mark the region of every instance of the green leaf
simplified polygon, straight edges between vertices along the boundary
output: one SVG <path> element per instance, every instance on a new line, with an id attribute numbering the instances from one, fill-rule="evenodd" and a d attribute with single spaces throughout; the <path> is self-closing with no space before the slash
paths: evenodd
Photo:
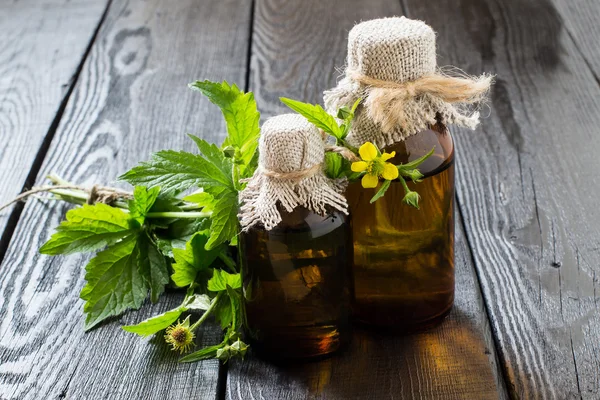
<path id="1" fill-rule="evenodd" d="M 213 313 L 216 321 L 220 323 L 222 329 L 224 330 L 232 324 L 233 318 L 233 312 L 231 302 L 228 296 L 222 296 L 218 301 L 216 305 Z"/>
<path id="2" fill-rule="evenodd" d="M 325 158 L 326 174 L 329 178 L 336 179 L 343 175 L 343 157 L 338 153 L 330 152 L 325 153 Z"/>
<path id="3" fill-rule="evenodd" d="M 378 200 L 379 198 L 383 197 L 385 193 L 388 189 L 390 187 L 391 181 L 389 180 L 385 180 L 381 185 L 379 189 L 376 193 L 371 199 L 370 202 L 371 204 Z"/>
<path id="4" fill-rule="evenodd" d="M 129 202 L 130 217 L 138 221 L 139 225 L 143 225 L 146 216 L 154 204 L 160 192 L 160 187 L 153 187 L 149 189 L 142 186 L 136 186 L 134 190 L 134 199 Z"/>
<path id="5" fill-rule="evenodd" d="M 132 235 L 98 253 L 86 266 L 86 285 L 81 292 L 81 298 L 85 300 L 84 311 L 87 315 L 85 326 L 87 331 L 108 317 L 118 315 L 130 308 L 139 309 L 147 295 L 148 289 L 146 282 L 139 272 L 137 262 L 139 255 L 138 240 L 137 235 Z"/>
<path id="6" fill-rule="evenodd" d="M 249 166 L 258 146 L 258 139 L 260 130 L 259 125 L 260 116 L 253 93 L 244 93 L 235 85 L 230 85 L 225 81 L 221 83 L 206 81 L 197 81 L 189 86 L 203 93 L 214 104 L 220 108 L 226 121 L 228 136 L 223 144 L 223 147 L 232 146 L 240 151 L 240 159 L 243 164 L 241 169 L 242 175 Z"/>
<path id="7" fill-rule="evenodd" d="M 193 135 L 188 135 L 196 144 L 201 153 L 205 159 L 220 169 L 223 175 L 227 177 L 229 182 L 231 182 L 232 166 L 230 158 L 226 157 L 222 151 L 218 147 L 203 140 Z"/>
<path id="8" fill-rule="evenodd" d="M 114 208 L 102 203 L 94 205 L 87 205 L 68 211 L 66 215 L 66 220 L 59 225 L 49 241 L 40 248 L 40 253 L 53 255 L 95 251 L 112 244 L 130 234 L 135 230 L 131 228 L 129 215 L 120 209 Z"/>
<path id="9" fill-rule="evenodd" d="M 138 265 L 141 274 L 150 289 L 151 296 L 151 300 L 154 304 L 158 301 L 158 297 L 164 292 L 166 286 L 169 282 L 169 273 L 166 260 L 152 240 L 144 233 L 140 233 L 138 240 L 138 245 L 140 250 L 138 254 Z"/>
<path id="10" fill-rule="evenodd" d="M 397 166 L 399 170 L 402 169 L 406 171 L 407 170 L 415 169 L 416 168 L 421 164 L 435 152 L 435 145 L 428 153 L 417 159 L 405 164 L 401 164 Z"/>
<path id="11" fill-rule="evenodd" d="M 327 133 L 330 134 L 338 139 L 342 139 L 342 131 L 334 117 L 328 113 L 319 105 L 313 105 L 282 97 L 280 100 L 286 105 L 306 118 L 310 122 Z"/>
<path id="12" fill-rule="evenodd" d="M 211 303 L 216 300 L 211 300 L 206 294 L 199 294 L 192 296 L 186 304 L 186 309 L 199 310 L 205 310 L 203 311 L 209 310 Z"/>
<path id="13" fill-rule="evenodd" d="M 165 192 L 186 190 L 193 186 L 202 187 L 206 191 L 214 195 L 227 191 L 235 190 L 233 184 L 230 171 L 226 173 L 222 165 L 216 165 L 201 156 L 181 151 L 165 150 L 153 154 L 151 160 L 140 164 L 124 174 L 119 179 L 129 182 L 133 185 L 158 186 Z M 223 157 L 225 163 L 231 163 Z"/>
<path id="14" fill-rule="evenodd" d="M 241 277 L 239 273 L 233 274 L 220 270 L 214 269 L 212 278 L 208 282 L 208 290 L 216 292 L 226 290 L 228 285 L 234 289 L 237 289 L 241 287 Z"/>
<path id="15" fill-rule="evenodd" d="M 213 208 L 211 219 L 210 234 L 210 238 L 206 245 L 208 250 L 213 249 L 231 239 L 238 234 L 238 197 L 236 192 L 230 192 L 216 199 Z"/>
<path id="16" fill-rule="evenodd" d="M 216 357 L 218 350 L 224 347 L 227 343 L 223 343 L 216 345 L 207 347 L 181 358 L 178 362 L 185 362 L 183 363 L 191 362 L 195 362 L 203 360 L 212 359 Z"/>
<path id="17" fill-rule="evenodd" d="M 231 329 L 235 332 L 239 332 L 242 326 L 242 323 L 244 319 L 242 314 L 243 310 L 241 296 L 239 292 L 228 285 L 227 285 L 226 289 L 231 303 L 232 315 L 233 316 L 232 321 Z"/>
<path id="18" fill-rule="evenodd" d="M 190 203 L 195 203 L 198 207 L 202 207 L 203 211 L 206 212 L 212 211 L 212 207 L 214 202 L 214 197 L 210 194 L 206 192 L 200 191 L 201 192 L 196 192 L 184 197 L 183 200 Z"/>
<path id="19" fill-rule="evenodd" d="M 216 258 L 221 250 L 220 248 L 206 251 L 205 247 L 208 240 L 207 236 L 203 234 L 196 234 L 187 242 L 185 250 L 173 248 L 173 254 L 176 262 L 172 265 L 174 272 L 171 278 L 177 286 L 181 287 L 188 286 L 195 282 L 200 284 L 201 288 L 205 288 L 206 283 L 212 275 L 210 266 Z M 196 278 L 200 275 L 202 282 L 196 282 Z"/>
<path id="20" fill-rule="evenodd" d="M 188 308 L 181 306 L 175 309 L 170 310 L 162 314 L 152 317 L 134 325 L 123 326 L 122 329 L 128 332 L 134 333 L 144 337 L 146 337 L 159 332 L 165 329 L 175 322 Z"/>

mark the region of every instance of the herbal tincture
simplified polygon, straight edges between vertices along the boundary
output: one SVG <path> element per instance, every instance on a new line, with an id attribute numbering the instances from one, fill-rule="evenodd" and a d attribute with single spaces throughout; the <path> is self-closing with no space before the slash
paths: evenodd
<path id="1" fill-rule="evenodd" d="M 353 215 L 354 261 L 353 273 L 354 279 L 353 313 L 356 320 L 368 324 L 411 330 L 425 329 L 439 323 L 451 309 L 454 297 L 454 146 L 446 125 L 451 123 L 473 128 L 478 124 L 479 113 L 466 115 L 455 106 L 479 102 L 485 95 L 491 82 L 490 76 L 472 79 L 468 77 L 454 78 L 438 73 L 436 62 L 435 32 L 425 23 L 400 17 L 368 21 L 356 25 L 349 33 L 346 75 L 335 88 L 325 93 L 325 101 L 330 113 L 342 106 L 349 106 L 359 98 L 363 98 L 347 140 L 352 145 L 358 147 L 367 142 L 375 143 L 383 152 L 396 154 L 389 162 L 396 165 L 413 161 L 433 150 L 433 154 L 419 167 L 423 180 L 416 184 L 407 179 L 407 188 L 400 181 L 393 181 L 384 196 L 370 204 L 374 192 L 362 188 L 360 182 L 351 183 L 345 192 Z M 415 190 L 420 194 L 419 210 L 405 203 L 416 205 Z"/>
<path id="2" fill-rule="evenodd" d="M 347 341 L 349 336 L 350 266 L 352 259 L 352 241 L 346 201 L 337 186 L 323 174 L 324 143 L 320 132 L 304 118 L 293 113 L 267 119 L 261 131 L 259 168 L 240 196 L 242 202 L 241 221 L 242 274 L 247 321 L 247 333 L 253 349 L 265 357 L 278 360 L 320 357 L 336 351 Z"/>

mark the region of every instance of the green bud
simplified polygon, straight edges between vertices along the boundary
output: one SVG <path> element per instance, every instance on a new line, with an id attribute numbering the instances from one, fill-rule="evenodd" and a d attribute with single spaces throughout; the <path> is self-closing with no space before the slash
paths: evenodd
<path id="1" fill-rule="evenodd" d="M 412 180 L 414 182 L 420 182 L 421 180 L 424 176 L 418 169 L 414 169 L 406 171 L 405 172 L 405 176 L 406 176 Z"/>
<path id="2" fill-rule="evenodd" d="M 215 357 L 224 362 L 228 361 L 231 357 L 230 346 L 226 345 L 223 347 L 218 349 Z"/>
<path id="3" fill-rule="evenodd" d="M 243 358 L 247 352 L 249 346 L 243 342 L 238 339 L 236 342 L 235 342 L 230 346 L 232 355 L 238 355 L 238 354 Z"/>
<path id="4" fill-rule="evenodd" d="M 344 106 L 338 109 L 337 118 L 344 120 L 348 119 L 349 118 L 353 118 L 354 116 L 354 114 L 348 107 Z"/>
<path id="5" fill-rule="evenodd" d="M 236 151 L 236 149 L 232 146 L 226 146 L 223 150 L 224 155 L 228 158 L 232 158 L 235 157 Z"/>
<path id="6" fill-rule="evenodd" d="M 417 192 L 413 191 L 409 191 L 402 200 L 407 204 L 416 208 L 419 209 L 419 202 L 420 196 Z"/>

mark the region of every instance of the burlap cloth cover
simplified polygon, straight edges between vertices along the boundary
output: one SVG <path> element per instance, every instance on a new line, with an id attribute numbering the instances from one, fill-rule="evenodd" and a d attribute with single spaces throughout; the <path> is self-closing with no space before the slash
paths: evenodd
<path id="1" fill-rule="evenodd" d="M 243 232 L 259 223 L 269 231 L 281 221 L 278 203 L 289 213 L 297 207 L 301 206 L 320 214 L 325 215 L 327 206 L 347 214 L 347 203 L 345 197 L 340 193 L 338 185 L 324 175 L 323 164 L 325 151 L 323 138 L 318 129 L 299 114 L 285 114 L 267 119 L 262 127 L 259 142 L 259 166 L 245 188 L 240 194 L 241 207 L 239 216 Z"/>
<path id="2" fill-rule="evenodd" d="M 349 31 L 347 62 L 345 76 L 336 87 L 324 93 L 324 100 L 327 111 L 333 114 L 342 106 L 351 106 L 359 97 L 364 99 L 357 112 L 347 141 L 356 147 L 370 140 L 381 148 L 400 141 L 436 123 L 436 115 L 446 124 L 455 124 L 473 129 L 479 123 L 479 112 L 469 111 L 467 106 L 484 100 L 492 80 L 491 76 L 484 75 L 476 78 L 466 76 L 451 78 L 437 70 L 435 32 L 423 22 L 402 17 L 394 17 L 367 21 L 356 25 Z"/>

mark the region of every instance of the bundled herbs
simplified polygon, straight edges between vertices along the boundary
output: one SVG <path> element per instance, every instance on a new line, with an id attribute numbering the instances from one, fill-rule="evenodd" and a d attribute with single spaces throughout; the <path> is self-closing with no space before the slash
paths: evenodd
<path id="1" fill-rule="evenodd" d="M 50 239 L 40 249 L 41 253 L 51 255 L 97 252 L 86 266 L 86 284 L 80 293 L 84 302 L 85 330 L 92 329 L 108 318 L 117 316 L 129 309 L 139 309 L 148 297 L 155 304 L 167 287 L 181 288 L 187 293 L 178 307 L 134 325 L 124 326 L 124 330 L 144 337 L 163 332 L 165 339 L 173 349 L 182 353 L 190 351 L 194 345 L 195 331 L 212 315 L 225 332 L 223 342 L 189 353 L 180 360 L 186 362 L 215 358 L 225 361 L 246 354 L 248 347 L 242 340 L 245 318 L 237 248 L 240 229 L 238 218 L 239 204 L 238 195 L 255 172 L 258 163 L 259 113 L 252 93 L 244 93 L 234 84 L 197 81 L 189 86 L 201 92 L 222 111 L 227 127 L 227 136 L 220 148 L 193 135 L 188 135 L 198 148 L 199 154 L 182 151 L 163 150 L 122 175 L 119 179 L 135 186 L 132 193 L 106 187 L 82 188 L 54 176 L 49 177 L 53 185 L 34 189 L 19 196 L 16 200 L 38 192 L 49 191 L 57 198 L 81 206 L 70 211 Z M 324 168 L 330 179 L 360 180 L 365 188 L 379 188 L 373 197 L 372 202 L 384 195 L 391 181 L 398 179 L 406 190 L 405 203 L 418 207 L 419 195 L 407 188 L 405 178 L 418 182 L 422 177 L 417 168 L 431 153 L 411 163 L 394 166 L 386 161 L 395 155 L 382 152 L 370 142 L 356 149 L 345 141 L 360 100 L 351 108 L 342 107 L 335 118 L 318 106 L 287 99 L 281 100 L 335 140 L 327 149 Z M 193 324 L 191 315 L 199 313 L 200 317 Z"/>

